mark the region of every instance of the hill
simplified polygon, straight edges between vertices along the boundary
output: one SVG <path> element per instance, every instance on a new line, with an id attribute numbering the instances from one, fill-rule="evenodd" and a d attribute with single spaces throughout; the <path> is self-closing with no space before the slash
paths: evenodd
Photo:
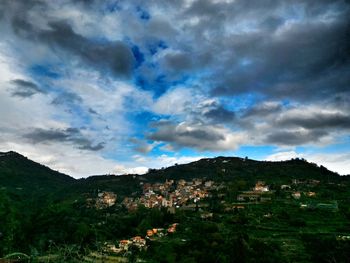
<path id="1" fill-rule="evenodd" d="M 14 252 L 21 252 L 31 256 L 32 262 L 94 262 L 96 257 L 105 258 L 114 255 L 116 260 L 122 260 L 152 262 L 348 262 L 350 247 L 350 187 L 349 177 L 342 176 L 302 159 L 278 162 L 255 161 L 247 158 L 227 157 L 208 158 L 186 164 L 160 169 L 150 169 L 146 175 L 100 175 L 77 180 L 34 162 L 15 152 L 0 153 L 0 258 L 19 254 Z M 256 190 L 257 186 L 268 190 Z"/>
<path id="2" fill-rule="evenodd" d="M 19 191 L 29 194 L 34 193 L 44 193 L 59 189 L 71 184 L 76 180 L 71 177 L 53 170 L 45 166 L 31 160 L 18 153 L 10 151 L 11 152 L 0 152 L 0 188 L 5 189 L 10 192 Z"/>
<path id="3" fill-rule="evenodd" d="M 126 196 L 140 189 L 140 183 L 150 183 L 163 182 L 170 179 L 175 180 L 183 179 L 187 180 L 191 180 L 195 178 L 203 178 L 223 182 L 237 181 L 242 179 L 251 184 L 258 180 L 263 180 L 270 184 L 279 184 L 288 183 L 293 179 L 313 179 L 326 181 L 333 180 L 339 181 L 346 180 L 347 176 L 342 176 L 329 170 L 324 167 L 308 162 L 303 159 L 295 159 L 277 162 L 259 161 L 235 157 L 218 157 L 214 158 L 207 158 L 186 164 L 172 166 L 167 168 L 157 169 L 150 169 L 148 173 L 143 175 L 105 175 L 93 176 L 78 180 L 71 190 L 79 193 L 96 191 L 96 189 L 115 192 L 119 195 Z"/>
<path id="4" fill-rule="evenodd" d="M 98 190 L 108 191 L 112 191 L 122 196 L 126 196 L 133 192 L 139 190 L 140 183 L 149 183 L 162 182 L 168 179 L 178 180 L 181 179 L 190 180 L 196 178 L 203 178 L 225 182 L 242 179 L 252 183 L 258 180 L 263 180 L 273 184 L 277 184 L 286 183 L 293 179 L 342 180 L 347 177 L 342 177 L 337 174 L 326 169 L 325 167 L 310 163 L 303 159 L 294 159 L 287 161 L 273 162 L 252 160 L 247 158 L 229 157 L 206 158 L 186 164 L 178 165 L 160 169 L 150 169 L 148 173 L 143 175 L 98 175 L 76 180 L 69 176 L 53 170 L 48 167 L 35 162 L 18 153 L 10 151 L 5 153 L 0 152 L 0 189 L 5 189 L 10 192 L 22 192 L 28 194 L 37 194 L 58 192 L 60 197 L 90 192 L 94 192 Z"/>
<path id="5" fill-rule="evenodd" d="M 286 161 L 273 162 L 269 161 L 257 161 L 246 158 L 230 157 L 217 157 L 215 158 L 207 158 L 187 164 L 181 165 L 176 165 L 165 169 L 157 170 L 151 170 L 150 173 L 155 176 L 164 176 L 168 178 L 175 179 L 179 176 L 186 178 L 190 178 L 196 175 L 211 177 L 238 177 L 242 176 L 247 177 L 255 177 L 255 179 L 262 177 L 265 179 L 269 179 L 279 180 L 285 178 L 315 178 L 320 179 L 329 176 L 334 178 L 339 176 L 338 174 L 330 171 L 324 167 L 308 162 L 304 159 L 294 159 Z"/>

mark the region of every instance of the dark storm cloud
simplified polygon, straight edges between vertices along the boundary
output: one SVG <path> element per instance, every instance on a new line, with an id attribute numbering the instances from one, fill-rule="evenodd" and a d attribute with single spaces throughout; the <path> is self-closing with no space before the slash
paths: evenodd
<path id="1" fill-rule="evenodd" d="M 293 126 L 302 127 L 306 129 L 319 129 L 323 128 L 325 129 L 329 128 L 344 129 L 350 129 L 350 116 L 342 113 L 317 113 L 311 116 L 305 116 L 301 115 L 297 116 L 287 116 L 276 121 L 277 126 Z"/>
<path id="2" fill-rule="evenodd" d="M 320 99 L 342 92 L 349 92 L 350 70 L 349 60 L 350 48 L 349 23 L 345 16 L 350 14 L 347 7 L 338 17 L 334 21 L 324 22 L 320 21 L 314 22 L 302 21 L 285 27 L 284 32 L 277 33 L 263 29 L 256 32 L 237 35 L 227 40 L 229 44 L 226 48 L 231 48 L 234 53 L 222 62 L 227 65 L 226 74 L 221 71 L 214 73 L 211 77 L 216 87 L 212 94 L 221 95 L 230 95 L 249 92 L 256 92 L 272 97 L 302 100 L 307 99 Z M 240 54 L 237 58 L 235 54 Z"/>
<path id="3" fill-rule="evenodd" d="M 45 93 L 45 91 L 43 90 L 38 86 L 34 83 L 30 81 L 20 79 L 16 79 L 12 81 L 11 81 L 13 88 L 12 86 L 11 92 L 12 96 L 16 96 L 24 98 L 32 97 L 34 95 L 40 93 Z"/>
<path id="4" fill-rule="evenodd" d="M 17 48 L 33 46 L 27 42 L 38 44 L 38 50 L 53 56 L 47 59 L 55 65 L 57 56 L 64 73 L 79 67 L 86 71 L 95 70 L 104 73 L 110 83 L 116 78 L 128 77 L 135 90 L 142 88 L 156 101 L 169 90 L 181 87 L 195 91 L 199 98 L 191 100 L 185 105 L 185 109 L 175 116 L 168 114 L 169 122 L 157 123 L 151 131 L 147 131 L 148 119 L 135 137 L 142 138 L 143 133 L 148 135 L 146 139 L 167 142 L 176 148 L 189 147 L 201 150 L 233 149 L 220 145 L 237 130 L 254 138 L 254 143 L 260 144 L 264 142 L 274 145 L 297 145 L 320 142 L 325 136 L 335 138 L 337 132 L 344 134 L 349 128 L 349 115 L 343 113 L 349 110 L 350 86 L 350 6 L 348 1 L 328 0 L 315 1 L 301 0 L 251 0 L 217 1 L 206 0 L 190 1 L 177 1 L 157 0 L 138 2 L 140 7 L 131 1 L 101 1 L 68 0 L 58 4 L 51 1 L 13 1 L 5 0 L 0 3 L 0 14 L 11 27 L 14 33 L 4 30 L 13 38 Z M 81 134 L 66 130 L 48 130 L 41 133 L 43 142 L 62 141 L 71 143 L 82 149 L 93 150 L 103 148 L 103 143 L 95 145 Z M 69 106 L 80 104 L 91 95 L 87 92 L 81 97 L 74 93 L 74 87 L 62 87 L 62 93 L 54 93 L 53 105 L 69 104 Z M 290 114 L 292 108 L 302 105 L 308 110 L 326 102 L 333 113 L 312 114 L 307 111 L 300 116 Z M 40 87 L 29 84 L 15 84 L 13 96 L 29 97 L 40 91 Z M 148 153 L 153 145 L 140 141 L 132 141 L 135 152 Z M 88 113 L 97 115 L 94 105 L 84 105 Z M 61 6 L 63 10 L 73 10 L 66 15 L 59 12 Z M 127 116 L 132 111 L 128 108 L 120 114 Z M 84 118 L 81 112 L 72 110 L 78 117 Z M 74 78 L 68 74 L 62 74 L 61 78 Z M 224 103 L 204 104 L 210 100 Z M 28 139 L 34 140 L 35 135 L 31 133 Z M 261 101 L 274 101 L 274 103 L 261 103 Z M 124 41 L 110 41 L 117 38 Z"/>
<path id="5" fill-rule="evenodd" d="M 197 60 L 198 54 L 208 51 L 213 59 L 210 63 L 208 73 L 204 80 L 212 88 L 212 94 L 216 96 L 228 96 L 254 92 L 273 98 L 284 98 L 296 100 L 320 100 L 336 94 L 349 93 L 350 73 L 350 29 L 349 25 L 350 7 L 349 3 L 345 1 L 253 1 L 239 0 L 230 2 L 206 1 L 194 1 L 190 7 L 184 12 L 184 17 L 190 20 L 191 16 L 200 22 L 188 25 L 187 32 L 192 32 L 194 43 L 192 47 L 193 60 Z"/>
<path id="6" fill-rule="evenodd" d="M 75 136 L 79 134 L 80 133 L 78 129 L 74 128 L 67 128 L 69 129 L 61 130 L 57 130 L 49 129 L 51 130 L 37 129 L 35 130 L 30 133 L 26 134 L 25 137 L 33 141 L 33 143 L 37 143 L 51 141 L 63 141 L 67 140 L 73 136 Z"/>
<path id="7" fill-rule="evenodd" d="M 79 56 L 82 60 L 94 67 L 97 67 L 101 70 L 109 70 L 116 76 L 124 76 L 128 77 L 130 76 L 134 61 L 133 55 L 129 47 L 120 41 L 103 43 L 96 43 L 74 32 L 70 25 L 63 21 L 51 22 L 49 24 L 52 30 L 42 31 L 39 35 L 39 40 L 46 42 L 51 48 L 59 47 L 71 53 L 71 54 Z"/>
<path id="8" fill-rule="evenodd" d="M 271 144 L 284 145 L 291 146 L 295 145 L 299 145 L 311 143 L 316 143 L 320 141 L 320 139 L 328 134 L 327 132 L 319 130 L 316 130 L 312 131 L 279 131 L 273 132 L 268 135 L 265 140 L 265 143 Z"/>
<path id="9" fill-rule="evenodd" d="M 126 44 L 121 41 L 98 41 L 87 38 L 75 32 L 70 24 L 66 21 L 55 20 L 51 21 L 47 20 L 47 30 L 33 23 L 28 14 L 30 12 L 38 16 L 42 16 L 41 12 L 45 12 L 48 8 L 45 2 L 37 1 L 24 1 L 13 3 L 9 2 L 5 3 L 3 7 L 9 14 L 13 31 L 19 36 L 30 41 L 34 41 L 39 44 L 45 44 L 55 52 L 64 51 L 70 56 L 77 56 L 82 62 L 103 72 L 108 72 L 117 77 L 130 77 L 134 62 L 134 58 L 131 50 Z"/>
<path id="10" fill-rule="evenodd" d="M 235 119 L 235 113 L 232 111 L 226 109 L 222 106 L 220 105 L 218 105 L 214 108 L 209 110 L 204 113 L 203 112 L 204 117 L 210 120 L 211 122 L 216 123 L 230 123 L 234 121 Z"/>
<path id="11" fill-rule="evenodd" d="M 225 133 L 207 125 L 195 124 L 182 123 L 178 124 L 174 123 L 161 121 L 153 124 L 153 127 L 157 129 L 156 131 L 148 135 L 148 139 L 156 141 L 159 141 L 171 143 L 175 148 L 187 147 L 191 147 L 195 148 L 199 150 L 220 150 L 222 146 L 218 145 L 219 142 L 225 140 Z"/>
<path id="12" fill-rule="evenodd" d="M 173 70 L 178 71 L 182 71 L 190 69 L 193 65 L 190 54 L 182 53 L 169 53 L 171 54 L 166 54 L 164 58 L 165 66 L 170 69 Z"/>
<path id="13" fill-rule="evenodd" d="M 85 150 L 94 151 L 98 151 L 104 148 L 105 143 L 101 142 L 97 144 L 95 144 L 90 140 L 86 138 L 83 134 L 81 134 L 80 130 L 76 128 L 69 128 L 65 129 L 36 129 L 31 132 L 24 135 L 24 138 L 29 139 L 33 144 L 44 143 L 71 143 L 80 149 Z"/>
<path id="14" fill-rule="evenodd" d="M 241 128 L 249 131 L 257 141 L 261 141 L 265 143 L 290 146 L 295 145 L 310 144 L 322 142 L 322 137 L 335 138 L 338 136 L 342 136 L 348 132 L 350 128 L 350 115 L 344 111 L 328 111 L 326 104 L 324 111 L 322 108 L 316 109 L 305 107 L 302 110 L 295 106 L 283 106 L 279 104 L 271 103 L 265 103 L 254 107 L 243 113 L 240 120 L 238 122 L 241 126 Z M 261 134 L 268 134 L 266 137 Z"/>
<path id="15" fill-rule="evenodd" d="M 282 107 L 280 104 L 270 103 L 264 103 L 266 104 L 261 104 L 253 106 L 249 108 L 244 112 L 242 117 L 244 118 L 249 117 L 263 117 L 271 114 L 275 114 L 280 112 L 282 111 Z"/>

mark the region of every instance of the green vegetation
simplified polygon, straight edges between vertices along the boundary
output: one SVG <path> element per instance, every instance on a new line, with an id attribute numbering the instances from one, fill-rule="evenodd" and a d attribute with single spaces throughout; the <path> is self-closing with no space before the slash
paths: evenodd
<path id="1" fill-rule="evenodd" d="M 283 162 L 259 162 L 245 159 L 220 157 L 213 159 L 205 159 L 186 165 L 179 165 L 159 170 L 151 170 L 148 174 L 141 176 L 98 176 L 76 180 L 31 161 L 16 153 L 0 155 L 0 258 L 21 262 L 134 262 L 142 260 L 146 262 L 350 262 L 350 180 L 346 177 L 342 177 L 323 168 L 299 159 Z M 141 206 L 134 210 L 129 211 L 121 204 L 125 197 L 139 198 L 143 193 L 142 185 L 147 184 L 162 183 L 169 179 L 190 181 L 195 178 L 214 181 L 216 187 L 210 190 L 209 197 L 201 200 L 194 209 L 175 208 L 175 212 L 165 207 L 152 209 Z M 145 237 L 147 230 L 154 228 L 166 230 L 172 223 L 179 223 L 175 232 L 146 239 L 146 249 L 138 249 L 134 245 L 120 254 L 106 249 L 107 244 L 118 247 L 119 241 L 137 236 Z M 238 201 L 237 196 L 252 189 L 257 181 L 263 181 L 270 187 L 267 201 L 255 200 Z M 88 200 L 95 200 L 102 191 L 114 192 L 117 196 L 116 202 L 100 209 L 93 205 L 89 205 Z M 301 193 L 299 197 L 293 194 L 297 192 Z"/>

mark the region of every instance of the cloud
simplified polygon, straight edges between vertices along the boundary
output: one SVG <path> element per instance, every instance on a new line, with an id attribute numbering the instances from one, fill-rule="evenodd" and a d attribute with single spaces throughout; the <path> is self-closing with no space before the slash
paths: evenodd
<path id="1" fill-rule="evenodd" d="M 195 94 L 190 91 L 192 90 L 187 89 L 184 87 L 178 87 L 173 89 L 169 90 L 159 98 L 156 100 L 152 108 L 152 109 L 155 113 L 169 115 L 173 115 L 182 114 L 186 112 L 187 110 L 188 104 L 189 106 L 194 99 L 195 101 Z"/>
<path id="2" fill-rule="evenodd" d="M 329 145 L 340 147 L 349 135 L 350 89 L 349 22 L 350 6 L 347 1 L 310 1 L 304 0 L 288 1 L 232 0 L 214 1 L 210 0 L 170 1 L 154 0 L 146 2 L 78 0 L 53 1 L 41 0 L 16 1 L 2 0 L 0 6 L 0 84 L 0 128 L 1 133 L 0 146 L 24 145 L 23 149 L 36 158 L 41 154 L 47 155 L 50 150 L 62 155 L 49 163 L 80 175 L 83 169 L 76 163 L 63 164 L 64 156 L 86 162 L 99 159 L 101 171 L 104 163 L 109 172 L 116 164 L 128 169 L 154 164 L 150 158 L 133 160 L 133 155 L 160 157 L 164 152 L 180 156 L 193 150 L 207 153 L 232 151 L 242 146 L 289 146 L 304 145 L 321 149 Z M 78 155 L 82 153 L 90 155 L 85 159 Z"/>
<path id="3" fill-rule="evenodd" d="M 52 104 L 57 105 L 63 105 L 81 103 L 83 102 L 82 98 L 78 95 L 72 92 L 62 92 L 62 93 L 58 95 L 52 100 Z"/>
<path id="4" fill-rule="evenodd" d="M 161 121 L 152 125 L 158 130 L 148 135 L 148 139 L 156 141 L 167 142 L 178 148 L 187 147 L 194 148 L 200 151 L 219 151 L 234 150 L 246 139 L 244 135 L 240 133 L 234 133 L 221 127 L 198 124 L 194 124 L 183 122 L 178 124 L 165 121 Z"/>
<path id="5" fill-rule="evenodd" d="M 224 123 L 234 123 L 232 122 L 236 119 L 235 116 L 235 112 L 227 109 L 220 105 L 215 104 L 214 107 L 212 107 L 204 112 L 203 115 L 206 118 L 212 122 L 215 123 L 223 124 Z"/>
<path id="6" fill-rule="evenodd" d="M 236 121 L 241 128 L 251 134 L 255 143 L 262 144 L 266 143 L 272 145 L 286 145 L 290 146 L 303 145 L 315 145 L 324 146 L 333 143 L 347 134 L 349 127 L 349 116 L 345 110 L 330 103 L 304 105 L 294 104 L 283 105 L 275 102 L 265 102 L 240 110 L 238 120 Z"/>
<path id="7" fill-rule="evenodd" d="M 341 175 L 345 175 L 350 174 L 350 166 L 348 161 L 350 157 L 350 153 L 314 153 L 316 152 L 299 153 L 295 151 L 282 151 L 275 153 L 265 157 L 265 160 L 270 161 L 280 161 L 289 160 L 293 158 L 303 158 L 310 162 L 316 163 L 316 164 L 324 166 L 330 170 L 340 173 Z"/>
<path id="8" fill-rule="evenodd" d="M 78 149 L 85 150 L 94 151 L 98 151 L 104 148 L 105 143 L 102 142 L 95 144 L 90 140 L 83 136 L 79 129 L 75 128 L 68 128 L 66 129 L 47 129 L 49 130 L 41 129 L 36 129 L 24 135 L 24 139 L 25 138 L 29 140 L 34 144 L 43 143 L 58 143 L 67 142 L 77 146 Z"/>
<path id="9" fill-rule="evenodd" d="M 242 117 L 244 118 L 251 117 L 258 117 L 262 118 L 267 116 L 267 115 L 279 113 L 282 109 L 282 106 L 277 102 L 264 102 L 264 103 L 252 106 L 253 107 L 250 107 L 244 112 Z"/>
<path id="10" fill-rule="evenodd" d="M 71 145 L 65 143 L 49 144 L 36 144 L 35 147 L 27 143 L 21 143 L 17 140 L 16 142 L 12 142 L 8 141 L 0 144 L 0 151 L 7 151 L 11 149 L 22 154 L 35 161 L 48 166 L 51 168 L 67 174 L 76 178 L 86 177 L 92 175 L 99 175 L 111 173 L 114 173 L 114 167 L 119 164 L 114 160 L 103 158 L 97 151 L 83 151 L 77 148 L 71 147 Z"/>
<path id="11" fill-rule="evenodd" d="M 34 83 L 33 82 L 21 79 L 16 79 L 11 81 L 12 85 L 13 83 L 13 89 L 12 87 L 11 94 L 14 96 L 19 96 L 17 97 L 27 98 L 32 96 L 38 93 L 45 93 L 45 91 L 43 90 Z"/>
<path id="12" fill-rule="evenodd" d="M 279 131 L 273 132 L 267 135 L 265 142 L 274 145 L 289 145 L 291 146 L 296 145 L 300 145 L 319 142 L 320 140 L 328 134 L 326 131 L 314 130 L 316 131 L 298 130 L 292 130 L 290 131 Z"/>
<path id="13" fill-rule="evenodd" d="M 135 151 L 140 152 L 138 153 L 146 154 L 150 152 L 154 148 L 154 144 L 150 144 L 142 140 L 136 138 L 132 138 L 131 137 L 130 142 L 134 144 L 134 147 Z"/>
<path id="14" fill-rule="evenodd" d="M 164 53 L 165 53 L 162 58 L 162 62 L 160 63 L 164 63 L 164 67 L 170 70 L 178 72 L 185 71 L 192 68 L 193 66 L 191 55 L 181 51 L 176 51 L 170 52 L 169 50 L 165 50 Z"/>
<path id="15" fill-rule="evenodd" d="M 148 172 L 149 168 L 144 166 L 136 167 L 131 167 L 124 165 L 116 165 L 113 169 L 113 171 L 114 173 L 119 175 L 130 174 L 144 174 Z"/>
<path id="16" fill-rule="evenodd" d="M 11 21 L 11 26 L 16 36 L 27 42 L 32 42 L 38 45 L 45 46 L 52 52 L 56 53 L 60 58 L 65 60 L 69 59 L 73 61 L 79 59 L 82 66 L 89 66 L 98 70 L 103 74 L 110 73 L 116 77 L 125 78 L 129 78 L 134 65 L 134 57 L 132 52 L 128 45 L 121 41 L 98 40 L 81 35 L 74 30 L 71 23 L 73 19 L 60 19 L 56 14 L 55 6 L 48 2 L 42 1 L 29 1 L 13 3 L 9 0 L 4 2 L 2 9 L 6 10 L 6 15 L 4 21 Z M 63 9 L 65 4 L 70 6 L 70 11 L 77 7 L 72 3 L 74 2 L 60 3 Z"/>
<path id="17" fill-rule="evenodd" d="M 265 160 L 270 161 L 282 161 L 289 160 L 295 158 L 297 158 L 302 155 L 301 154 L 299 155 L 294 151 L 283 151 L 285 152 L 280 152 L 274 153 L 265 157 Z"/>
<path id="18" fill-rule="evenodd" d="M 349 5 L 341 1 L 331 2 L 325 1 L 312 4 L 306 1 L 298 1 L 294 3 L 286 1 L 266 3 L 262 4 L 258 1 L 234 1 L 230 2 L 216 1 L 193 1 L 182 16 L 182 23 L 195 39 L 186 45 L 186 50 L 190 49 L 195 61 L 199 54 L 208 53 L 212 56 L 204 80 L 213 87 L 212 94 L 218 96 L 234 95 L 253 92 L 262 94 L 271 98 L 286 98 L 301 101 L 305 99 L 321 100 L 327 96 L 348 92 L 349 72 L 349 56 L 343 54 L 348 54 L 349 47 L 348 42 L 349 36 L 347 18 L 350 12 Z M 333 41 L 323 41 L 325 37 Z"/>
<path id="19" fill-rule="evenodd" d="M 134 61 L 133 55 L 129 47 L 120 41 L 103 43 L 96 43 L 74 32 L 69 24 L 63 21 L 55 22 L 49 22 L 50 30 L 43 31 L 38 34 L 38 38 L 42 41 L 48 44 L 52 48 L 59 47 L 73 55 L 80 57 L 85 62 L 91 66 L 96 67 L 103 72 L 103 71 L 108 70 L 116 76 L 129 77 L 130 76 Z"/>
<path id="20" fill-rule="evenodd" d="M 295 126 L 300 127 L 307 129 L 333 128 L 334 129 L 350 129 L 350 115 L 339 112 L 324 112 L 320 111 L 311 115 L 306 113 L 295 115 L 287 115 L 277 120 L 277 125 L 291 127 Z"/>

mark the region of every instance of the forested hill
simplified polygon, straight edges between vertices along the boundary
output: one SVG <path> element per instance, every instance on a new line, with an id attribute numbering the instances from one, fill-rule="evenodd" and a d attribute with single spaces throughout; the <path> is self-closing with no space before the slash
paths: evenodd
<path id="1" fill-rule="evenodd" d="M 10 190 L 8 191 L 16 190 L 19 192 L 31 193 L 38 192 L 46 192 L 59 189 L 59 188 L 67 186 L 76 180 L 67 175 L 60 173 L 33 161 L 16 152 L 11 151 L 9 152 L 0 152 L 0 188 Z"/>
<path id="2" fill-rule="evenodd" d="M 332 177 L 338 177 L 338 174 L 330 171 L 324 167 L 308 162 L 303 159 L 294 159 L 287 161 L 272 162 L 268 161 L 257 161 L 246 158 L 230 157 L 218 157 L 216 158 L 210 158 L 202 159 L 198 161 L 183 165 L 176 165 L 165 169 L 155 170 L 150 170 L 150 175 L 155 176 L 160 176 L 160 175 L 174 179 L 179 176 L 186 177 L 190 177 L 198 175 L 212 177 L 214 176 L 227 177 L 243 176 L 248 177 L 252 176 L 255 177 L 263 177 L 266 179 L 276 179 L 288 177 L 289 178 L 302 178 L 309 179 L 307 178 L 321 179 L 329 176 Z"/>
<path id="3" fill-rule="evenodd" d="M 84 192 L 96 189 L 110 190 L 122 194 L 126 194 L 139 188 L 139 182 L 153 182 L 164 181 L 167 179 L 184 179 L 189 180 L 195 178 L 202 178 L 213 179 L 221 181 L 228 181 L 242 179 L 255 181 L 256 180 L 264 180 L 270 183 L 278 183 L 295 179 L 342 180 L 340 176 L 336 173 L 329 171 L 325 167 L 310 163 L 302 159 L 294 159 L 287 161 L 275 162 L 257 161 L 246 158 L 230 157 L 226 157 L 208 158 L 182 165 L 175 165 L 167 168 L 157 169 L 150 169 L 148 173 L 144 175 L 106 175 L 92 176 L 85 179 L 76 180 L 69 176 L 50 169 L 50 168 L 35 162 L 15 152 L 8 152 L 4 153 L 0 153 L 0 187 L 8 189 L 16 189 L 25 192 L 48 192 L 61 189 L 64 192 Z"/>
<path id="4" fill-rule="evenodd" d="M 302 159 L 279 162 L 254 161 L 247 158 L 223 157 L 204 159 L 187 164 L 160 169 L 151 169 L 145 175 L 100 175 L 77 180 L 30 160 L 14 151 L 0 154 L 0 262 L 8 256 L 21 252 L 40 262 L 96 262 L 94 256 L 109 257 L 113 254 L 115 259 L 134 262 L 138 259 L 148 262 L 337 262 L 348 262 L 350 241 L 349 176 L 341 176 L 322 167 Z M 118 245 L 134 240 L 145 240 L 149 230 L 165 230 L 144 242 L 147 250 L 140 250 L 132 244 L 126 250 Z M 267 192 L 252 191 L 257 184 L 269 186 Z M 180 225 L 177 230 L 167 227 Z"/>
<path id="5" fill-rule="evenodd" d="M 263 180 L 270 184 L 278 184 L 289 183 L 293 179 L 300 179 L 304 180 L 311 179 L 326 181 L 338 181 L 347 180 L 347 178 L 331 171 L 322 166 L 310 163 L 303 159 L 294 159 L 287 161 L 275 162 L 259 161 L 251 160 L 247 158 L 229 157 L 219 157 L 215 158 L 207 158 L 186 164 L 172 166 L 167 168 L 157 169 L 150 169 L 148 173 L 144 175 L 124 175 L 120 176 L 112 175 L 105 175 L 93 176 L 78 180 L 74 186 L 68 192 L 79 192 L 81 193 L 93 191 L 97 189 L 101 190 L 112 191 L 122 196 L 126 196 L 135 191 L 140 190 L 140 183 L 147 183 L 163 182 L 167 179 L 172 179 L 177 180 L 181 179 L 190 180 L 194 178 L 204 178 L 210 180 L 225 182 L 240 180 L 244 180 L 253 183 L 257 180 Z"/>

